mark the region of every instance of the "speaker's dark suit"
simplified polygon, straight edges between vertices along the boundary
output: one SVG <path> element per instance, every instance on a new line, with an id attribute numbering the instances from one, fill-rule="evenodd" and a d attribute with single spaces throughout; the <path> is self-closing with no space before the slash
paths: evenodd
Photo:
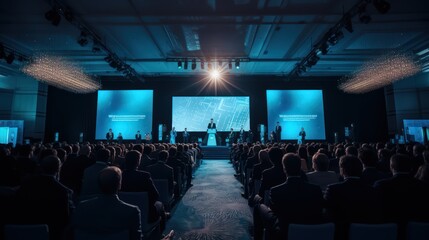
<path id="1" fill-rule="evenodd" d="M 281 138 L 281 134 L 282 128 L 279 124 L 279 126 L 276 126 L 275 131 L 276 136 L 274 137 L 276 137 L 276 141 L 279 142 L 280 142 Z"/>
<path id="2" fill-rule="evenodd" d="M 17 192 L 17 210 L 18 222 L 24 224 L 48 224 L 49 228 L 50 239 L 60 239 L 66 226 L 67 226 L 73 208 L 72 197 L 72 191 L 56 180 L 53 176 L 41 175 L 28 178 Z"/>
<path id="3" fill-rule="evenodd" d="M 210 129 L 216 129 L 216 123 L 209 123 L 207 128 Z"/>
<path id="4" fill-rule="evenodd" d="M 344 239 L 347 235 L 347 230 L 350 223 L 375 223 L 381 221 L 381 210 L 380 201 L 374 189 L 360 179 L 356 179 L 348 178 L 343 182 L 329 185 L 326 190 L 325 194 L 327 214 L 336 224 L 336 233 L 337 239 Z"/>
<path id="5" fill-rule="evenodd" d="M 113 133 L 108 132 L 107 134 L 106 132 L 106 140 L 111 141 L 114 139 L 114 133 L 112 132 Z"/>

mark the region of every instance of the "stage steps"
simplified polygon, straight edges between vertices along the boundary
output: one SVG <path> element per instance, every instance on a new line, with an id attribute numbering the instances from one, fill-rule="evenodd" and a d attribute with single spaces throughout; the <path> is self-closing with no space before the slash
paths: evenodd
<path id="1" fill-rule="evenodd" d="M 230 148 L 225 146 L 213 146 L 207 147 L 209 146 L 205 146 L 201 148 L 204 155 L 203 160 L 229 160 L 230 152 Z"/>

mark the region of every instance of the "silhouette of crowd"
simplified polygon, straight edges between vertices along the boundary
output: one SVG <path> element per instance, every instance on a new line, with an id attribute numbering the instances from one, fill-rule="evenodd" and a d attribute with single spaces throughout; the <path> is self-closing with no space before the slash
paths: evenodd
<path id="1" fill-rule="evenodd" d="M 128 239 L 172 239 L 174 231 L 162 236 L 166 222 L 170 216 L 170 210 L 192 185 L 192 174 L 202 162 L 202 153 L 198 144 L 123 144 L 98 142 L 100 143 L 69 144 L 65 143 L 18 145 L 14 148 L 10 145 L 0 145 L 0 240 L 4 235 L 4 227 L 10 225 L 37 224 L 47 224 L 49 233 L 49 240 L 72 239 L 76 236 L 96 234 L 118 234 L 124 231 Z M 138 201 L 134 204 L 120 199 L 128 197 L 129 193 L 145 193 L 140 196 L 147 196 L 147 204 L 140 207 L 134 206 L 143 202 Z"/>

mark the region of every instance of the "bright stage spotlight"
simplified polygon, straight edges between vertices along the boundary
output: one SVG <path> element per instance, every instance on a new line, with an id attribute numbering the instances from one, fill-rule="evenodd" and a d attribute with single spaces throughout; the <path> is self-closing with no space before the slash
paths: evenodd
<path id="1" fill-rule="evenodd" d="M 211 70 L 209 74 L 210 74 L 210 79 L 212 80 L 216 80 L 220 79 L 221 75 L 220 71 L 218 69 L 214 69 L 212 70 Z"/>

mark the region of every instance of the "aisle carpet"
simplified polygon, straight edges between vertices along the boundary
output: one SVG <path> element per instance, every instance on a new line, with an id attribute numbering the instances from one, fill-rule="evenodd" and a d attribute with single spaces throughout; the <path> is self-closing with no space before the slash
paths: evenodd
<path id="1" fill-rule="evenodd" d="M 167 230 L 173 229 L 176 233 L 174 239 L 185 240 L 247 240 L 251 239 L 248 229 L 252 222 L 252 217 L 250 209 L 247 204 L 247 200 L 241 197 L 241 184 L 233 177 L 234 171 L 231 164 L 225 160 L 209 160 L 204 162 L 196 172 L 193 182 L 194 186 L 190 188 L 182 199 L 178 204 L 171 219 L 167 223 Z"/>

